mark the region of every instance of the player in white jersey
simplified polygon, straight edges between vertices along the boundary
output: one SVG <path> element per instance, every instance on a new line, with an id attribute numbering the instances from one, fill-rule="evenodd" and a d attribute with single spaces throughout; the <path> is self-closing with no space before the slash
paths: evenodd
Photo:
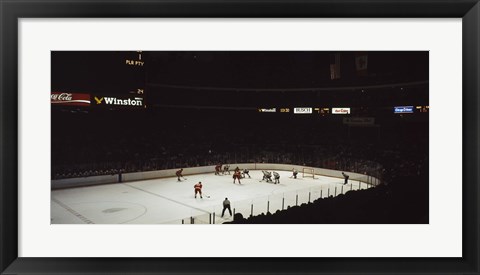
<path id="1" fill-rule="evenodd" d="M 275 182 L 273 183 L 275 184 L 280 183 L 279 178 L 280 180 L 280 176 L 275 170 L 273 173 Z"/>
<path id="2" fill-rule="evenodd" d="M 244 169 L 242 173 L 243 178 L 245 178 L 247 174 L 248 175 L 250 179 L 251 177 L 249 174 L 249 170 L 248 169 Z"/>
<path id="3" fill-rule="evenodd" d="M 223 175 L 224 174 L 225 175 L 228 171 L 229 176 L 230 174 L 229 168 L 231 166 L 229 164 L 225 164 L 224 167 Z"/>
<path id="4" fill-rule="evenodd" d="M 272 182 L 271 176 L 272 176 L 271 172 L 265 171 L 261 171 L 263 172 L 263 176 L 262 181 L 265 180 L 267 182 Z"/>

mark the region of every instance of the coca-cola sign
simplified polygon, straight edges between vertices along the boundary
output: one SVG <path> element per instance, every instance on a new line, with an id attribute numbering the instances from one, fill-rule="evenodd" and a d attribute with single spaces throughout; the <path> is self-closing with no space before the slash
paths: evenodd
<path id="1" fill-rule="evenodd" d="M 57 105 L 63 105 L 82 106 L 90 106 L 90 94 L 77 93 L 59 92 L 52 92 L 51 95 L 51 103 Z"/>

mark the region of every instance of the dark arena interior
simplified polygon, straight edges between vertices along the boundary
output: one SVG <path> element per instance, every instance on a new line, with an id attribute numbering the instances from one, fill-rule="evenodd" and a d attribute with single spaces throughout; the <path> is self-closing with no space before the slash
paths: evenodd
<path id="1" fill-rule="evenodd" d="M 335 197 L 326 197 L 286 209 L 253 216 L 237 215 L 228 223 L 259 224 L 419 224 L 429 224 L 429 52 L 392 52 L 241 52 L 231 51 L 169 52 L 141 51 L 117 52 L 53 51 L 51 55 L 52 66 L 51 151 L 51 181 L 72 178 L 79 178 L 235 163 L 270 163 L 309 166 L 368 175 L 379 179 L 380 183 L 373 188 L 350 191 Z M 74 101 L 80 93 L 86 101 Z"/>

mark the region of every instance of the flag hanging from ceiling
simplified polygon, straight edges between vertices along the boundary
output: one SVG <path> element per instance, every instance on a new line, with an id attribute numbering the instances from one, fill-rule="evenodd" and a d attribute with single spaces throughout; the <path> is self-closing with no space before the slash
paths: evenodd
<path id="1" fill-rule="evenodd" d="M 366 76 L 368 73 L 368 54 L 365 52 L 359 52 L 355 54 L 355 64 L 357 75 L 362 76 Z"/>
<path id="2" fill-rule="evenodd" d="M 340 79 L 341 75 L 341 70 L 340 61 L 341 57 L 340 53 L 336 53 L 330 56 L 330 76 L 331 80 L 338 79 Z"/>

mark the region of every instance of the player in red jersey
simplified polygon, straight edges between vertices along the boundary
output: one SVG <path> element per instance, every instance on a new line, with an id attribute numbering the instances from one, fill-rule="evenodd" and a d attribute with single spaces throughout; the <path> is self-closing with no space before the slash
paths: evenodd
<path id="1" fill-rule="evenodd" d="M 180 177 L 184 178 L 183 177 L 182 172 L 183 172 L 183 168 L 181 169 L 177 171 L 176 170 L 176 175 L 178 179 L 178 181 L 181 181 Z"/>
<path id="2" fill-rule="evenodd" d="M 197 193 L 201 194 L 200 195 L 200 198 L 204 198 L 202 196 L 202 187 L 203 187 L 201 182 L 198 183 L 194 185 L 195 193 L 195 198 L 197 197 Z"/>
<path id="3" fill-rule="evenodd" d="M 221 170 L 222 166 L 222 164 L 219 164 L 215 166 L 215 175 L 220 175 Z"/>
<path id="4" fill-rule="evenodd" d="M 234 172 L 233 176 L 234 182 L 233 180 L 234 185 L 237 178 L 240 185 L 241 183 L 240 181 L 241 177 L 241 173 L 238 169 L 238 171 Z"/>

